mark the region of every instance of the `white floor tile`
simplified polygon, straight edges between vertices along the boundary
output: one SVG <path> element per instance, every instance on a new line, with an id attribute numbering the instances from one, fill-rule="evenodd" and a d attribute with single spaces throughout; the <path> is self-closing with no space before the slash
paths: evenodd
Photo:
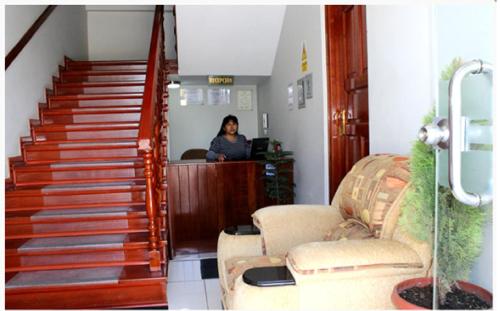
<path id="1" fill-rule="evenodd" d="M 172 261 L 191 260 L 198 260 L 200 258 L 199 254 L 188 254 L 184 255 L 176 255 L 173 259 Z"/>
<path id="2" fill-rule="evenodd" d="M 177 282 L 190 281 L 201 280 L 201 276 L 200 261 L 198 260 L 184 260 L 180 261 L 169 261 L 168 282 Z"/>
<path id="3" fill-rule="evenodd" d="M 206 293 L 208 308 L 210 310 L 218 310 L 222 309 L 221 294 L 221 290 L 219 284 L 219 279 L 206 279 L 204 280 L 205 284 Z"/>
<path id="4" fill-rule="evenodd" d="M 169 306 L 169 310 L 186 309 L 207 309 L 207 303 L 204 283 L 201 279 L 200 281 L 174 282 L 169 282 L 167 285 L 167 297 Z"/>

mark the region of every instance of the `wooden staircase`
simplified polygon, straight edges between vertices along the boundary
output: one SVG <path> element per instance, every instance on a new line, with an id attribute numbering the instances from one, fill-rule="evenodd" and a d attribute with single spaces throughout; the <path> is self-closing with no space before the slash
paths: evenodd
<path id="1" fill-rule="evenodd" d="M 6 182 L 5 205 L 5 246 L 6 308 L 11 309 L 113 308 L 166 306 L 167 261 L 166 186 L 165 182 L 167 111 L 166 73 L 176 71 L 176 62 L 164 60 L 162 54 L 150 51 L 149 61 L 76 61 L 66 58 L 65 65 L 59 67 L 59 76 L 53 78 L 53 89 L 46 91 L 46 103 L 39 103 L 39 120 L 30 120 L 30 136 L 20 138 L 22 156 L 9 158 L 10 177 Z M 163 41 L 161 28 L 163 9 L 158 5 L 153 28 L 151 48 L 163 50 Z"/>

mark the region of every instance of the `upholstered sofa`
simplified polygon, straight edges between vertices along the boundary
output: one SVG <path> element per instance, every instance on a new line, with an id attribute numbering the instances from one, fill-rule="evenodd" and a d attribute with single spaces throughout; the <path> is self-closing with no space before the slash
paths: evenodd
<path id="1" fill-rule="evenodd" d="M 218 268 L 223 304 L 226 309 L 386 309 L 393 308 L 390 297 L 394 285 L 405 279 L 429 275 L 431 263 L 431 249 L 429 244 L 412 238 L 398 223 L 402 198 L 410 186 L 409 177 L 408 158 L 395 155 L 370 155 L 357 162 L 341 183 L 330 205 L 278 205 L 260 209 L 252 215 L 254 224 L 261 230 L 259 235 L 232 235 L 221 232 L 218 242 Z M 286 266 L 293 277 L 295 285 L 263 287 L 247 284 L 243 278 L 244 272 L 252 267 Z"/>

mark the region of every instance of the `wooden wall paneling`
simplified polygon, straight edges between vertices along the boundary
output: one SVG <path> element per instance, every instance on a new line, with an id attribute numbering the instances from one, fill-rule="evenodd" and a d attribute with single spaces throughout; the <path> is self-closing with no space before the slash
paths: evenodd
<path id="1" fill-rule="evenodd" d="M 224 183 L 223 185 L 224 175 L 224 169 L 223 171 L 224 166 L 221 165 L 211 164 L 215 167 L 216 177 L 215 181 L 216 185 L 216 197 L 217 211 L 218 217 L 217 222 L 219 231 L 224 229 L 225 225 L 225 199 L 226 191 Z"/>
<path id="2" fill-rule="evenodd" d="M 257 182 L 258 178 L 256 170 L 257 165 L 258 164 L 254 162 L 251 164 L 246 166 L 247 182 L 248 191 L 247 206 L 248 206 L 247 215 L 251 215 L 257 208 Z"/>
<path id="3" fill-rule="evenodd" d="M 220 199 L 218 193 L 222 193 L 222 190 L 219 190 L 217 173 L 215 164 L 206 164 L 207 170 L 206 178 L 207 180 L 207 207 L 209 210 L 207 217 L 209 232 L 212 234 L 217 235 L 220 230 L 222 230 L 220 227 L 219 215 L 223 214 L 222 213 L 219 205 Z"/>
<path id="4" fill-rule="evenodd" d="M 175 251 L 177 240 L 177 235 L 179 234 L 176 227 L 177 219 L 176 219 L 178 211 L 177 209 L 180 207 L 180 195 L 179 172 L 179 166 L 169 166 L 167 170 L 168 190 L 168 210 L 167 214 L 169 221 L 169 231 L 170 239 L 169 243 L 171 255 L 175 257 Z"/>
<path id="5" fill-rule="evenodd" d="M 191 236 L 190 240 L 198 240 L 202 232 L 200 229 L 200 222 L 201 214 L 199 206 L 199 190 L 198 186 L 199 182 L 198 169 L 198 165 L 185 166 L 188 168 L 189 190 L 189 219 L 187 224 L 186 222 L 186 230 L 189 225 L 190 236 Z"/>
<path id="6" fill-rule="evenodd" d="M 175 219 L 177 226 L 176 230 L 177 240 L 179 244 L 182 242 L 192 240 L 192 232 L 190 229 L 191 225 L 189 221 L 191 212 L 189 204 L 189 191 L 184 190 L 189 188 L 189 183 L 188 166 L 179 166 L 179 176 L 180 198 L 179 212 L 176 215 Z"/>

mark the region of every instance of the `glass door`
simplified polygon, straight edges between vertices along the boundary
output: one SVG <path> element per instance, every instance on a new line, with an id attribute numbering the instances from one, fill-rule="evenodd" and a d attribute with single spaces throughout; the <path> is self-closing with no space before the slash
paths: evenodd
<path id="1" fill-rule="evenodd" d="M 459 281 L 467 281 L 492 291 L 492 238 L 491 209 L 493 179 L 492 128 L 493 121 L 492 106 L 494 47 L 495 8 L 493 2 L 489 4 L 437 4 L 433 6 L 433 50 L 436 109 L 435 129 L 442 130 L 441 144 L 436 149 L 436 159 L 434 265 L 434 309 L 467 308 L 454 305 L 454 299 L 470 290 L 467 284 Z"/>

